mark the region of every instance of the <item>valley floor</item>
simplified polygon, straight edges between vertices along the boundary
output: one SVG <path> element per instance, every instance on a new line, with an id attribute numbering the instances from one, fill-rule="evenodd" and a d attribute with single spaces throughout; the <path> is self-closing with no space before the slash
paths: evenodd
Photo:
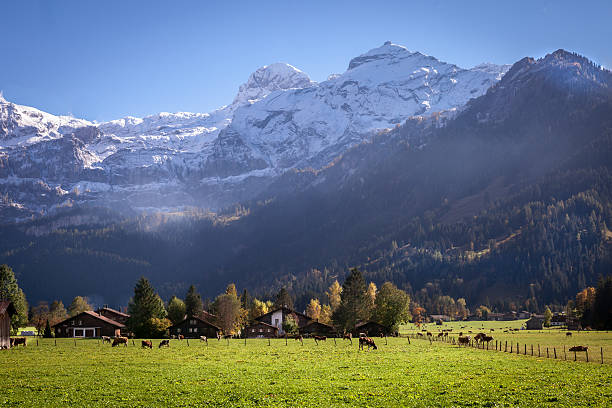
<path id="1" fill-rule="evenodd" d="M 213 340 L 208 342 L 170 340 L 171 347 L 158 349 L 159 340 L 153 340 L 154 349 L 141 349 L 139 340 L 127 347 L 112 348 L 93 340 L 58 339 L 56 346 L 53 339 L 29 339 L 28 346 L 0 352 L 0 371 L 2 375 L 0 407 L 86 406 L 90 407 L 231 406 L 322 406 L 424 406 L 559 406 L 566 407 L 589 406 L 610 406 L 612 399 L 612 365 L 557 360 L 466 348 L 440 343 L 402 338 L 376 339 L 378 350 L 358 351 L 357 341 L 329 340 L 316 345 L 312 339 L 305 339 L 303 345 L 294 340 L 271 340 L 254 339 L 222 341 Z M 603 334 L 607 344 L 612 344 L 612 334 Z"/>

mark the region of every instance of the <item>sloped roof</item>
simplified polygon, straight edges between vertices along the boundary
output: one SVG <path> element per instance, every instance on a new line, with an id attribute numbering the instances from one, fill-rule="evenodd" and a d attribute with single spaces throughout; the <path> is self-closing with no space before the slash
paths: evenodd
<path id="1" fill-rule="evenodd" d="M 115 314 L 121 316 L 128 318 L 130 317 L 130 315 L 108 307 L 102 307 L 104 308 L 100 308 L 95 312 L 99 313 L 102 311 L 107 311 Z"/>
<path id="2" fill-rule="evenodd" d="M 0 314 L 2 314 L 6 312 L 11 316 L 15 314 L 16 310 L 14 306 L 11 301 L 6 300 L 2 300 L 4 301 L 0 301 Z"/>
<path id="3" fill-rule="evenodd" d="M 332 326 L 328 324 L 317 321 L 312 321 L 303 326 L 303 328 L 306 328 L 310 326 L 316 325 L 323 326 L 330 329 L 334 330 L 336 329 Z"/>
<path id="4" fill-rule="evenodd" d="M 218 330 L 221 330 L 221 328 L 210 322 L 200 317 L 196 316 L 192 316 L 190 317 L 188 316 L 184 318 L 184 319 L 177 323 L 169 327 L 169 329 L 176 327 L 182 324 L 187 320 L 195 319 L 214 328 Z"/>
<path id="5" fill-rule="evenodd" d="M 270 311 L 256 318 L 255 320 L 259 320 L 280 310 L 281 310 L 287 314 L 295 314 L 309 320 L 313 320 L 311 318 L 304 314 L 296 311 L 284 306 L 280 307 L 277 307 Z"/>
<path id="6" fill-rule="evenodd" d="M 58 326 L 66 322 L 84 314 L 86 314 L 97 319 L 114 326 L 119 328 L 123 328 L 126 326 L 122 324 L 99 314 L 93 311 L 84 311 L 72 317 L 70 317 L 52 326 L 54 327 Z"/>
<path id="7" fill-rule="evenodd" d="M 246 329 L 250 328 L 251 327 L 259 325 L 263 325 L 277 330 L 279 329 L 277 327 L 264 322 L 259 321 L 255 320 L 252 324 L 246 327 Z"/>

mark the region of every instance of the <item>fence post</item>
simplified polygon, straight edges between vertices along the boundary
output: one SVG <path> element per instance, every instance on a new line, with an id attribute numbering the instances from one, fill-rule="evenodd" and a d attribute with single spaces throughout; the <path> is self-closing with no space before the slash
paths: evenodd
<path id="1" fill-rule="evenodd" d="M 511 348 L 510 352 L 512 355 L 513 351 L 513 343 L 511 343 Z"/>
<path id="2" fill-rule="evenodd" d="M 270 339 L 268 336 L 269 347 L 271 344 L 270 343 Z"/>
<path id="3" fill-rule="evenodd" d="M 37 346 L 39 345 L 38 338 L 36 338 L 36 342 Z"/>
<path id="4" fill-rule="evenodd" d="M 76 339 L 74 339 L 74 345 L 76 348 Z"/>
<path id="5" fill-rule="evenodd" d="M 576 354 L 576 351 L 574 351 L 575 358 L 574 360 L 575 362 L 577 358 Z"/>
<path id="6" fill-rule="evenodd" d="M 186 341 L 188 347 L 189 345 L 189 339 L 187 337 Z"/>
<path id="7" fill-rule="evenodd" d="M 134 339 L 132 339 L 132 343 L 134 347 L 135 346 Z"/>
<path id="8" fill-rule="evenodd" d="M 541 356 L 540 351 L 540 346 L 538 343 L 538 357 L 540 357 Z"/>
<path id="9" fill-rule="evenodd" d="M 286 342 L 286 346 L 288 346 L 288 342 L 287 335 L 285 337 Z"/>
<path id="10" fill-rule="evenodd" d="M 604 362 L 603 353 L 603 347 L 601 347 L 601 364 L 605 363 Z"/>
<path id="11" fill-rule="evenodd" d="M 517 355 L 520 354 L 520 349 L 518 341 L 517 344 Z"/>
<path id="12" fill-rule="evenodd" d="M 564 360 L 567 360 L 566 353 L 565 345 L 563 346 Z"/>
<path id="13" fill-rule="evenodd" d="M 246 347 L 247 344 L 247 338 L 245 334 L 245 338 L 244 341 Z"/>
<path id="14" fill-rule="evenodd" d="M 586 357 L 586 361 L 589 362 L 588 354 L 588 350 L 589 349 L 585 350 Z"/>
<path id="15" fill-rule="evenodd" d="M 507 352 L 507 341 L 506 339 L 505 344 L 504 352 Z"/>
<path id="16" fill-rule="evenodd" d="M 556 360 L 557 357 L 556 348 L 554 347 L 553 349 L 554 353 L 554 357 Z"/>
<path id="17" fill-rule="evenodd" d="M 549 348 L 548 347 L 546 348 L 547 358 L 549 358 Z"/>
<path id="18" fill-rule="evenodd" d="M 55 346 L 57 346 L 57 338 L 54 339 Z"/>
<path id="19" fill-rule="evenodd" d="M 524 346 L 524 355 L 526 355 L 527 347 L 526 343 Z"/>

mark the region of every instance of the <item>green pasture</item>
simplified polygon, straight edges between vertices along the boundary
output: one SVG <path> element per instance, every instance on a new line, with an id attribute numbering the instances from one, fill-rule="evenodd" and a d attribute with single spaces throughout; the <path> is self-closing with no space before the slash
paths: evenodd
<path id="1" fill-rule="evenodd" d="M 141 349 L 139 344 L 113 348 L 91 340 L 57 339 L 57 347 L 53 339 L 29 339 L 27 347 L 0 351 L 0 371 L 2 375 L 0 407 L 83 407 L 156 407 L 229 406 L 249 407 L 356 406 L 427 407 L 431 406 L 522 407 L 544 406 L 549 407 L 608 406 L 612 400 L 612 365 L 537 358 L 459 347 L 441 343 L 400 338 L 376 339 L 379 350 L 358 351 L 357 342 L 327 340 L 317 346 L 313 339 L 305 339 L 303 345 L 293 340 L 276 340 L 249 339 L 246 344 L 241 340 L 199 342 L 171 340 L 170 348 L 156 348 L 160 340 L 154 340 L 154 349 Z"/>
<path id="2" fill-rule="evenodd" d="M 537 356 L 537 347 L 540 346 L 540 354 L 546 357 L 546 348 L 548 348 L 549 356 L 553 357 L 556 350 L 558 358 L 574 359 L 574 354 L 567 351 L 571 346 L 580 345 L 589 346 L 589 361 L 601 362 L 601 353 L 603 348 L 604 363 L 612 365 L 612 332 L 592 331 L 572 331 L 572 336 L 567 336 L 567 330 L 555 328 L 546 328 L 542 330 L 528 330 L 510 331 L 509 328 L 518 329 L 524 326 L 525 320 L 516 320 L 512 321 L 456 321 L 437 325 L 433 323 L 423 325 L 419 328 L 412 324 L 402 326 L 400 332 L 404 334 L 413 334 L 425 329 L 436 336 L 441 330 L 452 329 L 449 335 L 457 337 L 460 331 L 465 335 L 475 336 L 479 331 L 495 338 L 489 347 L 493 347 L 496 340 L 504 345 L 508 342 L 508 350 L 513 344 L 513 350 L 516 350 L 516 344 L 518 343 L 522 355 L 526 343 L 528 354 L 531 354 L 531 346 L 535 347 L 534 352 Z M 577 360 L 586 361 L 586 353 L 576 353 Z"/>

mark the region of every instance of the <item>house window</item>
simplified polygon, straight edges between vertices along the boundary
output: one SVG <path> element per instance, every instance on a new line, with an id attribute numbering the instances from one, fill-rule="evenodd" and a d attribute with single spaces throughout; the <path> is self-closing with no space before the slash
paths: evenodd
<path id="1" fill-rule="evenodd" d="M 192 332 L 197 333 L 198 329 L 197 327 L 192 330 L 194 331 Z"/>
<path id="2" fill-rule="evenodd" d="M 271 333 L 271 329 L 267 329 L 268 334 L 270 331 Z"/>
<path id="3" fill-rule="evenodd" d="M 177 329 L 177 333 L 181 333 L 181 328 L 177 328 L 176 331 Z"/>
<path id="4" fill-rule="evenodd" d="M 193 331 L 193 329 L 191 328 L 189 328 L 189 333 L 192 333 Z"/>
<path id="5" fill-rule="evenodd" d="M 279 319 L 275 319 L 275 326 L 278 327 L 279 327 Z"/>
<path id="6" fill-rule="evenodd" d="M 260 327 L 259 332 L 262 333 L 263 331 L 262 327 L 261 329 Z"/>
<path id="7" fill-rule="evenodd" d="M 58 333 L 61 333 L 61 328 L 58 328 L 56 329 Z"/>
<path id="8" fill-rule="evenodd" d="M 78 325 L 81 326 L 82 326 L 82 320 L 79 320 Z"/>
<path id="9" fill-rule="evenodd" d="M 197 324 L 196 323 L 196 321 L 197 320 L 194 319 L 190 320 L 190 324 L 193 325 Z"/>
<path id="10" fill-rule="evenodd" d="M 256 330 L 255 329 L 251 329 L 251 331 L 253 334 Z"/>

